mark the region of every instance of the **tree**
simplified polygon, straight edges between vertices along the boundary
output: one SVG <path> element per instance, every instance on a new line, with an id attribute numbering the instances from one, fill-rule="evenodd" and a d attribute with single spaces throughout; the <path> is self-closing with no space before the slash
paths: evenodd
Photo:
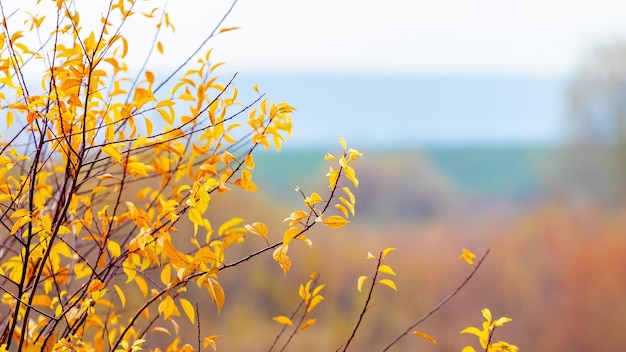
<path id="1" fill-rule="evenodd" d="M 360 185 L 352 165 L 362 155 L 340 138 L 340 154 L 324 156 L 330 164 L 327 190 L 318 193 L 299 190 L 304 206 L 288 215 L 286 229 L 277 237 L 260 220 L 248 223 L 238 216 L 218 225 L 207 219 L 212 197 L 236 187 L 249 192 L 258 191 L 251 174 L 255 166 L 253 152 L 259 148 L 280 148 L 291 129 L 293 107 L 285 103 L 271 103 L 255 85 L 256 100 L 240 103 L 234 75 L 224 81 L 215 74 L 221 63 L 213 62 L 210 49 L 198 56 L 210 37 L 234 28 L 223 28 L 221 20 L 192 55 L 164 80 L 149 69 L 153 48 L 161 55 L 166 53 L 159 34 L 175 28 L 166 11 L 149 3 L 124 0 L 102 5 L 100 21 L 85 23 L 80 15 L 97 3 L 59 0 L 49 3 L 53 9 L 45 15 L 10 10 L 0 1 L 2 20 L 0 98 L 7 128 L 0 139 L 0 223 L 2 242 L 0 253 L 0 287 L 2 294 L 0 317 L 0 351 L 137 351 L 144 348 L 189 351 L 215 348 L 218 336 L 202 330 L 198 314 L 209 302 L 219 313 L 227 294 L 220 284 L 220 273 L 234 269 L 260 255 L 271 254 L 286 275 L 291 266 L 289 247 L 299 240 L 310 246 L 306 233 L 315 226 L 342 228 L 355 214 L 356 199 L 351 191 Z M 277 316 L 274 320 L 285 326 L 294 326 L 282 348 L 287 346 L 294 335 L 316 322 L 308 315 L 323 298 L 317 274 L 298 289 L 302 304 L 289 316 Z M 141 17 L 156 26 L 152 47 L 138 71 L 129 71 L 126 60 L 135 43 L 123 34 L 126 24 Z M 392 248 L 380 252 L 375 273 L 359 322 L 365 313 L 374 287 L 380 284 L 397 289 L 390 278 L 376 280 L 378 274 L 395 275 L 393 268 L 381 263 Z M 246 234 L 258 235 L 259 248 L 245 256 L 232 258 L 231 249 L 246 240 Z M 180 339 L 179 321 L 179 317 L 197 325 L 196 347 Z M 484 256 L 457 290 L 425 317 L 429 317 L 459 291 L 477 270 Z M 388 348 L 421 322 L 422 318 L 389 344 Z M 154 336 L 164 332 L 172 336 L 166 343 Z M 358 322 L 342 350 L 347 349 L 359 326 Z M 210 300 L 193 298 L 192 291 L 200 291 Z M 467 252 L 462 257 L 471 263 L 473 254 Z M 360 291 L 367 276 L 357 280 Z M 187 66 L 193 57 L 198 60 L 194 66 Z M 41 80 L 32 84 L 34 75 Z"/>
<path id="2" fill-rule="evenodd" d="M 567 134 L 569 149 L 568 175 L 563 177 L 578 195 L 586 199 L 590 198 L 606 203 L 614 203 L 622 200 L 626 193 L 623 180 L 626 175 L 626 67 L 626 45 L 620 41 L 598 46 L 589 52 L 582 62 L 569 88 L 569 104 Z"/>

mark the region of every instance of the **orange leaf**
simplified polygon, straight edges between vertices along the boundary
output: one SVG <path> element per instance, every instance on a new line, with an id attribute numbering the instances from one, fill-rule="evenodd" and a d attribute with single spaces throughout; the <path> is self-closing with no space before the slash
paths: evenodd
<path id="1" fill-rule="evenodd" d="M 421 337 L 434 344 L 438 343 L 436 341 L 436 340 L 427 334 L 422 332 L 417 331 L 413 331 L 412 333 L 413 335 Z"/>

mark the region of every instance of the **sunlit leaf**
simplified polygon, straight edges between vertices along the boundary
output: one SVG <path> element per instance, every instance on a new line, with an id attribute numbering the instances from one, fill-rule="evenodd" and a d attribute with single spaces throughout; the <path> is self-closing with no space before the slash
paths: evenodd
<path id="1" fill-rule="evenodd" d="M 463 248 L 462 254 L 459 257 L 459 259 L 465 260 L 469 265 L 473 265 L 473 261 L 476 257 L 476 255 L 467 249 Z"/>
<path id="2" fill-rule="evenodd" d="M 436 341 L 436 340 L 429 335 L 425 333 L 418 331 L 413 331 L 412 333 L 413 335 L 421 337 L 434 344 L 438 343 Z"/>
<path id="3" fill-rule="evenodd" d="M 280 315 L 282 316 L 276 316 L 272 318 L 272 319 L 280 324 L 291 326 L 294 324 L 292 322 L 288 317 Z"/>
<path id="4" fill-rule="evenodd" d="M 184 298 L 179 298 L 179 302 L 189 320 L 192 324 L 195 323 L 195 311 L 194 307 L 191 302 Z"/>
<path id="5" fill-rule="evenodd" d="M 339 142 L 344 150 L 348 149 L 347 148 L 347 144 L 345 139 L 341 137 L 339 138 Z"/>
<path id="6" fill-rule="evenodd" d="M 267 240 L 268 230 L 267 226 L 263 223 L 259 222 L 254 222 L 253 224 L 249 225 L 248 224 L 244 226 L 249 232 L 262 237 Z"/>
<path id="7" fill-rule="evenodd" d="M 385 259 L 388 254 L 393 251 L 397 249 L 396 248 L 390 247 L 388 248 L 386 248 L 382 253 L 382 259 Z"/>
<path id="8" fill-rule="evenodd" d="M 357 281 L 357 289 L 360 293 L 362 291 L 362 287 L 364 283 L 368 278 L 368 276 L 360 276 Z"/>
<path id="9" fill-rule="evenodd" d="M 397 290 L 397 288 L 395 284 L 392 280 L 386 279 L 381 279 L 383 280 L 379 280 L 379 283 L 389 287 L 394 290 Z"/>
<path id="10" fill-rule="evenodd" d="M 323 224 L 331 228 L 340 228 L 344 226 L 349 223 L 349 221 L 342 217 L 338 216 L 330 216 L 323 220 Z"/>
<path id="11" fill-rule="evenodd" d="M 302 331 L 308 328 L 314 324 L 317 320 L 318 319 L 313 318 L 312 319 L 308 319 L 306 322 L 301 325 L 300 330 Z"/>
<path id="12" fill-rule="evenodd" d="M 114 288 L 116 291 L 120 300 L 122 307 L 125 307 L 126 299 L 124 292 L 117 284 L 114 284 Z"/>
<path id="13" fill-rule="evenodd" d="M 380 272 L 388 274 L 393 275 L 395 276 L 396 274 L 390 266 L 386 265 L 383 264 L 382 266 L 381 264 L 378 270 Z"/>

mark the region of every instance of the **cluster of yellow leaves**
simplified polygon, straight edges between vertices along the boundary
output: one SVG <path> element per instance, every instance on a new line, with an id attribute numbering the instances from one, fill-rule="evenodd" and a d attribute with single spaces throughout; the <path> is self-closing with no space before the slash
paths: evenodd
<path id="1" fill-rule="evenodd" d="M 514 352 L 518 351 L 518 347 L 503 341 L 491 342 L 493 334 L 496 328 L 502 326 L 506 323 L 511 321 L 513 319 L 506 317 L 501 317 L 492 322 L 492 315 L 490 309 L 484 308 L 481 313 L 485 319 L 482 325 L 482 329 L 473 326 L 465 328 L 460 332 L 463 333 L 472 334 L 478 337 L 480 345 L 485 352 Z M 476 350 L 471 346 L 466 346 L 461 352 L 476 352 Z"/>
<path id="2" fill-rule="evenodd" d="M 343 154 L 339 159 L 330 154 L 326 154 L 325 160 L 338 160 L 339 168 L 336 170 L 331 166 L 328 174 L 330 193 L 326 201 L 316 191 L 307 196 L 298 188 L 295 189 L 302 194 L 306 210 L 299 209 L 291 213 L 283 222 L 289 222 L 289 228 L 284 232 L 282 244 L 273 251 L 273 258 L 281 267 L 285 274 L 291 267 L 291 261 L 287 254 L 289 245 L 294 238 L 304 241 L 309 247 L 313 244 L 304 234 L 317 222 L 335 230 L 349 224 L 348 216 L 355 216 L 355 209 L 356 199 L 349 187 L 345 186 L 340 188 L 344 195 L 337 194 L 339 180 L 343 176 L 358 188 L 358 181 L 355 171 L 350 164 L 363 155 L 355 149 L 348 149 L 345 139 L 340 137 L 339 141 L 343 149 Z M 340 214 L 325 216 L 335 198 L 339 201 L 332 206 Z"/>
<path id="3" fill-rule="evenodd" d="M 28 13 L 22 22 L 20 10 L 1 21 L 0 46 L 0 106 L 5 112 L 7 132 L 17 129 L 16 136 L 0 136 L 0 205 L 4 210 L 0 219 L 9 237 L 6 251 L 0 251 L 0 279 L 5 290 L 1 302 L 11 313 L 0 317 L 2 324 L 13 330 L 0 345 L 40 349 L 48 331 L 67 331 L 47 343 L 71 350 L 103 349 L 105 345 L 126 350 L 140 350 L 144 341 L 140 328 L 133 326 L 139 318 L 154 319 L 154 315 L 171 322 L 176 333 L 178 328 L 173 318 L 184 314 L 194 324 L 197 312 L 193 303 L 183 297 L 189 282 L 203 288 L 220 311 L 225 301 L 225 292 L 217 280 L 229 247 L 244 241 L 246 231 L 267 238 L 267 228 L 261 222 L 243 227 L 241 218 L 230 219 L 215 231 L 206 216 L 213 192 L 226 192 L 232 185 L 251 192 L 258 190 L 251 177 L 255 164 L 252 153 L 257 146 L 280 148 L 291 131 L 292 107 L 285 103 L 273 104 L 259 93 L 257 108 L 250 111 L 245 125 L 233 121 L 251 106 L 240 102 L 232 79 L 223 85 L 213 73 L 222 64 L 211 61 L 210 50 L 198 60 L 197 65 L 175 79 L 171 92 L 164 93 L 154 72 L 146 69 L 130 74 L 125 59 L 134 46 L 124 37 L 122 24 L 139 14 L 156 21 L 156 28 L 175 29 L 167 13 L 155 17 L 161 8 L 143 9 L 149 3 L 124 0 L 103 3 L 99 24 L 82 22 L 79 10 L 84 8 L 63 0 L 56 0 L 57 17 Z M 128 317 L 117 312 L 117 305 L 125 307 L 130 291 L 119 287 L 123 283 L 136 286 L 147 303 Z M 194 227 L 187 248 L 175 235 L 180 220 L 188 220 Z M 42 48 L 32 49 L 29 32 L 50 33 Z M 40 87 L 29 87 L 24 74 L 38 74 L 37 67 L 43 67 Z M 215 335 L 204 339 L 204 347 L 215 347 Z M 164 55 L 163 42 L 155 40 L 156 50 Z M 153 331 L 171 333 L 170 329 L 154 325 Z M 89 343 L 81 339 L 87 330 L 93 338 Z M 27 25 L 28 31 L 9 31 Z M 156 268 L 156 277 L 145 272 Z M 144 187 L 136 193 L 133 185 Z M 10 324 L 8 318 L 20 320 Z"/>
<path id="4" fill-rule="evenodd" d="M 368 252 L 366 259 L 378 259 L 377 272 L 386 274 L 396 276 L 396 274 L 392 268 L 388 265 L 382 263 L 389 253 L 395 250 L 395 248 L 389 247 L 384 250 L 380 253 L 379 257 L 374 256 L 372 253 Z M 397 291 L 396 285 L 394 281 L 389 279 L 379 279 L 378 283 L 382 284 L 392 289 Z M 362 291 L 362 287 L 365 282 L 370 277 L 366 276 L 360 276 L 357 280 L 357 289 L 360 293 Z"/>
<path id="5" fill-rule="evenodd" d="M 290 317 L 282 315 L 273 317 L 273 320 L 285 326 L 294 326 L 293 319 L 302 306 L 304 308 L 299 320 L 294 328 L 294 334 L 307 329 L 316 323 L 317 319 L 313 318 L 305 319 L 324 298 L 320 293 L 325 286 L 325 284 L 317 284 L 319 277 L 315 272 L 310 275 L 310 280 L 305 284 L 299 286 L 298 293 L 301 299 L 301 303 L 291 315 Z"/>

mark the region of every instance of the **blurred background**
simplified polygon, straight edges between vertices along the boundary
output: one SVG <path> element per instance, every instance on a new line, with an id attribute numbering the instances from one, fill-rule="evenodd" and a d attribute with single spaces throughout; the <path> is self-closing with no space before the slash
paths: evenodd
<path id="1" fill-rule="evenodd" d="M 224 26 L 241 26 L 241 30 L 220 34 L 212 44 L 214 58 L 227 62 L 225 77 L 236 71 L 239 88 L 256 84 L 274 100 L 286 101 L 296 107 L 293 137 L 280 153 L 258 153 L 255 181 L 262 190 L 243 216 L 250 221 L 265 221 L 280 234 L 284 216 L 302 205 L 295 186 L 308 192 L 325 190 L 327 166 L 322 155 L 338 151 L 340 136 L 366 156 L 355 165 L 361 183 L 357 193 L 357 216 L 349 226 L 337 231 L 317 230 L 312 236 L 314 248 L 294 250 L 294 270 L 284 279 L 270 257 L 249 264 L 240 277 L 223 277 L 233 297 L 223 312 L 217 330 L 242 332 L 243 340 L 227 335 L 218 343 L 229 351 L 253 348 L 278 332 L 268 317 L 289 313 L 298 301 L 295 283 L 304 282 L 311 270 L 319 271 L 327 298 L 317 309 L 318 323 L 293 341 L 292 350 L 334 350 L 346 341 L 366 297 L 354 289 L 358 275 L 371 275 L 374 263 L 364 260 L 367 251 L 376 252 L 388 246 L 398 247 L 388 263 L 397 271 L 398 293 L 380 287 L 354 350 L 378 350 L 443 298 L 461 282 L 470 269 L 457 258 L 464 246 L 480 255 L 490 248 L 491 254 L 475 278 L 449 305 L 418 328 L 439 340 L 437 345 L 408 337 L 395 350 L 453 351 L 475 342 L 472 336 L 458 334 L 465 326 L 481 324 L 480 310 L 488 306 L 495 316 L 509 316 L 514 320 L 496 332 L 495 340 L 503 339 L 529 351 L 561 350 L 578 351 L 620 350 L 626 343 L 626 210 L 624 206 L 626 181 L 626 4 L 618 0 L 542 1 L 451 0 L 435 1 L 239 1 Z M 171 19 L 180 26 L 210 15 L 209 28 L 225 11 L 195 11 L 191 19 L 186 6 L 177 4 Z M 242 208 L 235 198 L 223 198 L 217 219 L 241 214 Z M 255 289 L 258 296 L 250 297 L 247 289 Z M 258 320 L 269 322 L 259 329 Z"/>
<path id="2" fill-rule="evenodd" d="M 495 340 L 505 340 L 527 351 L 621 351 L 626 344 L 626 79 L 626 4 L 619 0 L 468 0 L 411 1 L 335 0 L 302 1 L 284 0 L 239 0 L 222 27 L 242 27 L 220 34 L 209 42 L 214 60 L 226 62 L 219 73 L 225 82 L 237 71 L 236 82 L 244 101 L 254 99 L 253 84 L 275 101 L 285 101 L 296 107 L 293 136 L 281 152 L 257 153 L 254 180 L 262 191 L 242 199 L 237 191 L 214 197 L 214 223 L 236 216 L 267 223 L 274 239 L 286 228 L 281 220 L 303 205 L 295 186 L 307 193 L 322 192 L 327 188 L 325 152 L 339 153 L 338 136 L 365 155 L 354 165 L 360 181 L 355 220 L 341 230 L 316 229 L 309 235 L 315 246 L 290 248 L 294 268 L 285 276 L 268 254 L 219 276 L 228 298 L 219 318 L 212 309 L 201 316 L 203 333 L 226 335 L 217 341 L 221 351 L 267 350 L 280 328 L 270 317 L 289 314 L 298 303 L 297 284 L 306 282 L 311 271 L 320 273 L 326 298 L 313 313 L 319 322 L 295 338 L 289 350 L 334 351 L 348 339 L 366 297 L 355 290 L 359 275 L 371 275 L 375 264 L 364 257 L 388 247 L 398 247 L 388 258 L 396 273 L 397 293 L 380 286 L 353 346 L 358 351 L 377 351 L 439 302 L 461 282 L 472 268 L 457 258 L 464 247 L 480 256 L 489 248 L 492 252 L 473 280 L 448 305 L 418 328 L 436 338 L 437 345 L 409 336 L 394 350 L 459 351 L 467 344 L 476 344 L 473 336 L 458 334 L 465 326 L 481 324 L 480 309 L 489 306 L 495 317 L 508 316 L 514 320 L 496 331 Z M 168 73 L 192 52 L 230 9 L 232 2 L 180 0 L 167 4 L 176 37 L 163 32 L 164 57 L 155 56 L 151 66 Z M 232 260 L 266 245 L 252 238 L 232 253 Z M 143 45 L 150 45 L 151 40 L 141 40 L 148 30 L 127 24 Z M 130 56 L 130 70 L 141 67 L 145 55 Z"/>

